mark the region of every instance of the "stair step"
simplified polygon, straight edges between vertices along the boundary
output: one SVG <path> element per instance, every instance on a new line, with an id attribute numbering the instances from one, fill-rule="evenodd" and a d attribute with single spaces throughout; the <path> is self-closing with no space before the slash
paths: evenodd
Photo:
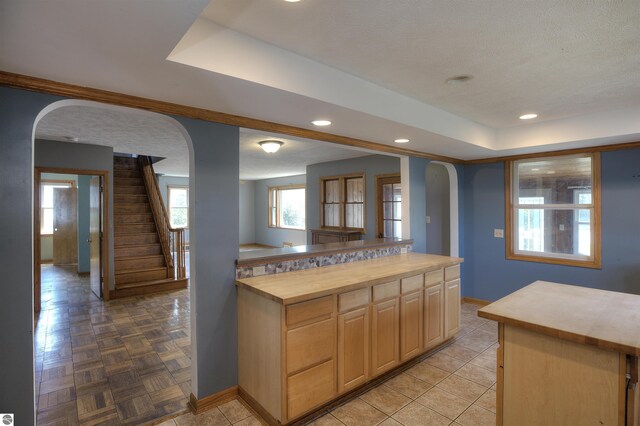
<path id="1" fill-rule="evenodd" d="M 115 194 L 114 197 L 114 204 L 125 203 L 148 203 L 148 198 L 146 194 L 143 195 L 139 194 Z"/>
<path id="2" fill-rule="evenodd" d="M 140 171 L 136 168 L 137 169 L 114 169 L 114 178 L 142 178 L 142 175 Z"/>
<path id="3" fill-rule="evenodd" d="M 111 298 L 120 298 L 153 293 L 164 292 L 173 290 L 184 289 L 188 287 L 188 278 L 183 278 L 181 279 L 167 279 L 152 281 L 141 282 L 134 285 L 124 286 L 116 286 L 115 290 L 111 291 Z"/>
<path id="4" fill-rule="evenodd" d="M 116 237 L 127 234 L 133 234 L 157 232 L 156 228 L 155 223 L 150 223 L 146 222 L 144 223 L 122 223 L 114 225 L 114 229 Z"/>
<path id="5" fill-rule="evenodd" d="M 140 185 L 144 186 L 144 180 L 140 177 L 130 178 L 132 177 L 115 177 L 114 180 L 114 188 L 117 186 L 140 186 Z"/>
<path id="6" fill-rule="evenodd" d="M 147 203 L 114 203 L 114 214 L 142 213 L 151 213 L 151 206 Z"/>
<path id="7" fill-rule="evenodd" d="M 116 271 L 115 276 L 115 280 L 116 286 L 123 284 L 147 281 L 166 279 L 169 270 L 165 267 L 158 267 L 156 268 L 147 268 L 134 270 Z"/>
<path id="8" fill-rule="evenodd" d="M 146 189 L 144 185 L 132 186 L 114 186 L 114 195 L 147 195 Z"/>
<path id="9" fill-rule="evenodd" d="M 150 255 L 148 256 L 136 256 L 114 259 L 114 266 L 116 273 L 121 272 L 128 270 L 134 270 L 143 268 L 162 267 L 166 267 L 164 255 Z"/>
<path id="10" fill-rule="evenodd" d="M 114 255 L 116 261 L 123 258 L 127 258 L 131 256 L 161 255 L 163 255 L 161 245 L 158 243 L 152 243 L 150 244 L 131 244 L 122 246 L 118 245 L 114 247 Z"/>
<path id="11" fill-rule="evenodd" d="M 114 213 L 114 224 L 141 223 L 154 223 L 153 216 L 151 213 L 132 213 L 118 214 Z"/>
<path id="12" fill-rule="evenodd" d="M 129 157 L 118 156 L 114 156 L 114 167 L 116 166 L 120 167 L 127 166 L 133 166 L 138 167 L 138 160 L 137 158 Z"/>
<path id="13" fill-rule="evenodd" d="M 156 285 L 175 282 L 177 280 L 174 278 L 164 278 L 166 279 L 161 279 L 149 281 L 145 281 L 132 283 L 121 284 L 116 286 L 117 289 L 130 288 L 148 286 L 152 285 Z"/>
<path id="14" fill-rule="evenodd" d="M 133 245 L 148 244 L 159 243 L 159 235 L 155 232 L 145 232 L 143 233 L 116 233 L 115 240 L 114 242 L 116 247 L 120 247 Z M 155 225 L 154 228 L 155 231 Z"/>

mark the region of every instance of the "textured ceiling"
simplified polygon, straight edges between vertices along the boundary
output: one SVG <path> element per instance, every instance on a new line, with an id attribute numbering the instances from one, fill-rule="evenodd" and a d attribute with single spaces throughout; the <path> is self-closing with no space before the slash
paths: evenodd
<path id="1" fill-rule="evenodd" d="M 236 0 L 215 0 L 205 9 L 203 16 L 217 23 L 347 72 L 383 86 L 495 128 L 522 124 L 517 117 L 531 111 L 539 112 L 542 121 L 637 105 L 640 99 L 640 1 L 564 0 L 511 1 L 497 0 L 401 0 L 340 0 L 304 1 L 287 5 L 286 13 L 270 1 Z M 465 85 L 446 85 L 445 79 L 460 74 L 471 74 L 475 77 Z"/>
<path id="2" fill-rule="evenodd" d="M 565 0 L 465 0 L 304 0 L 294 4 L 279 0 L 150 0 L 89 2 L 85 0 L 0 0 L 0 70 L 316 130 L 309 122 L 318 117 L 330 117 L 334 123 L 327 132 L 393 146 L 395 138 L 408 137 L 407 149 L 465 159 L 473 159 L 638 141 L 640 137 L 639 0 Z M 442 80 L 459 73 L 472 73 L 476 77 L 466 85 L 448 86 Z M 534 109 L 541 117 L 524 123 L 517 116 Z"/>
<path id="3" fill-rule="evenodd" d="M 189 176 L 189 161 L 187 144 L 177 127 L 162 115 L 132 110 L 86 106 L 67 106 L 54 110 L 46 115 L 37 123 L 36 138 L 71 142 L 68 138 L 78 138 L 77 142 L 114 147 L 114 152 L 155 156 L 166 158 L 153 165 L 157 173 L 175 176 Z M 342 147 L 334 144 L 291 137 L 245 129 L 240 129 L 240 178 L 244 180 L 253 180 L 302 174 L 306 174 L 306 165 L 369 155 L 372 153 Z M 276 139 L 284 142 L 280 150 L 274 154 L 266 154 L 257 143 L 266 139 Z"/>

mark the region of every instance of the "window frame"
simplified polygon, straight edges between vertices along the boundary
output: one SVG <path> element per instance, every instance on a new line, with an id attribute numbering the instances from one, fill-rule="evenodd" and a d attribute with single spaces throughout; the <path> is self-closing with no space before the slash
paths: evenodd
<path id="1" fill-rule="evenodd" d="M 302 231 L 306 231 L 306 196 L 307 196 L 305 184 L 291 184 L 289 185 L 271 186 L 267 188 L 268 206 L 268 212 L 267 222 L 269 228 L 278 229 Z M 305 189 L 305 223 L 303 228 L 284 226 L 280 223 L 281 202 L 280 201 L 280 191 L 287 190 L 294 190 L 297 189 Z M 275 206 L 274 201 L 272 194 L 274 191 L 276 194 Z M 275 222 L 274 224 L 272 214 L 275 208 Z"/>
<path id="2" fill-rule="evenodd" d="M 43 179 L 40 183 L 40 236 L 53 236 L 55 227 L 55 217 L 54 206 L 50 207 L 43 207 L 44 193 L 44 186 L 64 187 L 61 185 L 69 185 L 65 188 L 77 188 L 76 181 L 72 180 Z M 52 232 L 48 233 L 42 231 L 42 227 L 44 223 L 44 209 L 53 211 L 53 217 Z"/>
<path id="3" fill-rule="evenodd" d="M 331 176 L 324 176 L 319 178 L 319 193 L 320 215 L 320 224 L 321 228 L 332 229 L 338 229 L 359 230 L 363 235 L 366 234 L 366 174 L 362 172 Z M 339 226 L 329 226 L 325 225 L 325 217 L 324 212 L 325 208 L 325 204 L 337 204 L 335 203 L 325 203 L 325 181 L 338 180 L 339 196 L 339 222 Z M 347 180 L 361 177 L 363 184 L 363 201 L 355 203 L 347 203 L 347 189 L 346 191 Z M 362 204 L 362 227 L 349 227 L 345 226 L 346 222 L 346 208 L 347 204 Z"/>
<path id="4" fill-rule="evenodd" d="M 563 155 L 549 155 L 541 157 L 528 156 L 505 160 L 505 233 L 506 259 L 570 266 L 598 269 L 602 269 L 601 240 L 601 177 L 600 156 L 598 152 L 584 152 L 586 153 Z M 592 195 L 593 215 L 591 219 L 593 223 L 592 242 L 592 256 L 587 259 L 560 256 L 542 252 L 538 255 L 534 255 L 518 253 L 515 249 L 518 237 L 516 230 L 517 220 L 516 208 L 513 204 L 514 196 L 514 166 L 523 161 L 532 161 L 553 160 L 559 157 L 572 158 L 591 157 L 592 171 Z M 582 209 L 572 209 L 576 212 Z"/>
<path id="5" fill-rule="evenodd" d="M 183 185 L 167 184 L 167 207 L 169 219 L 170 226 L 175 229 L 182 229 L 189 230 L 189 214 L 190 204 L 189 200 L 190 196 L 189 191 L 189 186 Z M 174 207 L 177 208 L 186 209 L 186 217 L 187 225 L 183 227 L 175 228 L 172 225 L 172 219 L 171 214 L 172 210 L 171 203 L 171 189 L 186 189 L 187 199 L 187 207 Z"/>

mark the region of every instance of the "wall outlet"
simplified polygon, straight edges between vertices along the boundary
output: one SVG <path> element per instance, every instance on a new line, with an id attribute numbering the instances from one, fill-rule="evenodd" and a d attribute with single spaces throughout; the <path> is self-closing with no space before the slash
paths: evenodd
<path id="1" fill-rule="evenodd" d="M 264 265 L 262 266 L 257 266 L 252 268 L 253 276 L 259 276 L 264 275 L 266 274 L 266 270 Z"/>
<path id="2" fill-rule="evenodd" d="M 402 247 L 401 250 L 401 254 L 406 254 L 408 253 L 408 249 L 406 247 Z"/>
<path id="3" fill-rule="evenodd" d="M 559 226 L 559 230 L 562 231 L 566 230 L 565 229 L 565 225 L 564 224 L 560 224 Z"/>
<path id="4" fill-rule="evenodd" d="M 431 218 L 430 216 L 426 216 L 426 223 L 429 224 L 431 223 Z"/>
<path id="5" fill-rule="evenodd" d="M 494 237 L 497 238 L 504 238 L 504 230 L 502 229 L 494 229 Z"/>

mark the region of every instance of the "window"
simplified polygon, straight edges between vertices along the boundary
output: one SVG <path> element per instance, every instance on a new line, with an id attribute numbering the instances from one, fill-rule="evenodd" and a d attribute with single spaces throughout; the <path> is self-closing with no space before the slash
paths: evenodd
<path id="1" fill-rule="evenodd" d="M 173 186 L 168 186 L 168 198 L 170 226 L 173 228 L 188 228 L 188 218 L 189 196 L 189 187 Z"/>
<path id="2" fill-rule="evenodd" d="M 41 199 L 40 226 L 40 235 L 52 235 L 54 230 L 54 188 L 70 188 L 75 186 L 75 182 L 57 181 L 42 181 L 40 189 L 42 190 L 40 195 Z"/>
<path id="3" fill-rule="evenodd" d="M 321 227 L 351 228 L 364 230 L 365 216 L 365 182 L 363 173 L 356 175 L 348 175 L 342 176 L 321 178 L 320 182 L 321 194 Z"/>
<path id="4" fill-rule="evenodd" d="M 511 195 L 507 201 L 507 258 L 512 259 L 598 268 L 601 266 L 600 245 L 600 207 L 599 154 L 529 159 L 507 162 L 506 167 L 506 177 L 507 193 Z"/>
<path id="5" fill-rule="evenodd" d="M 377 194 L 377 211 L 378 215 L 377 220 L 377 233 L 380 238 L 402 238 L 401 205 L 401 179 L 399 175 L 394 175 L 390 176 L 376 176 Z"/>
<path id="6" fill-rule="evenodd" d="M 300 185 L 289 185 L 291 186 L 273 187 L 269 187 L 269 227 L 304 230 L 305 228 L 305 187 Z"/>

